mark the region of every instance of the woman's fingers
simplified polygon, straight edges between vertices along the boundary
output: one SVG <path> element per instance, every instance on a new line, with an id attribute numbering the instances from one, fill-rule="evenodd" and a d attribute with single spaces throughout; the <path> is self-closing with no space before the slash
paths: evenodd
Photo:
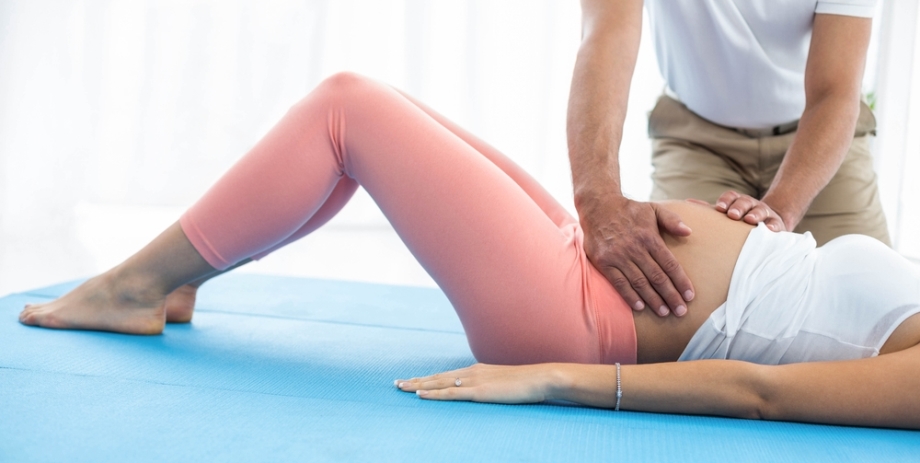
<path id="1" fill-rule="evenodd" d="M 397 380 L 393 383 L 401 390 L 405 392 L 414 392 L 421 398 L 433 400 L 453 400 L 468 401 L 473 400 L 473 382 L 471 377 L 465 376 L 460 369 L 425 377 L 406 380 Z"/>
<path id="2" fill-rule="evenodd" d="M 452 387 L 459 387 L 456 383 L 458 379 L 461 381 L 461 386 L 471 386 L 471 380 L 467 374 L 466 369 L 462 369 L 419 378 L 415 378 L 407 380 L 397 380 L 393 383 L 400 389 L 407 392 L 412 392 L 420 390 L 442 389 Z"/>
<path id="3" fill-rule="evenodd" d="M 475 401 L 475 392 L 473 388 L 465 388 L 458 387 L 454 388 L 444 389 L 420 390 L 416 391 L 416 394 L 421 398 L 429 400 L 454 401 Z"/>
<path id="4" fill-rule="evenodd" d="M 511 404 L 540 402 L 546 400 L 547 392 L 551 387 L 552 380 L 555 376 L 551 372 L 551 365 L 504 366 L 477 364 L 470 367 L 420 378 L 395 381 L 396 387 L 405 392 L 416 392 L 420 398 L 439 400 L 461 400 Z"/>

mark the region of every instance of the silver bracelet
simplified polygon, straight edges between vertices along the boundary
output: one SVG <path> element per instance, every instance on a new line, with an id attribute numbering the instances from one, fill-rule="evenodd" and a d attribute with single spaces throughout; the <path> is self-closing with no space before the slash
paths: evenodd
<path id="1" fill-rule="evenodd" d="M 616 369 L 616 398 L 615 411 L 619 411 L 620 407 L 621 397 L 622 399 L 621 376 L 621 366 L 619 362 L 615 363 Z"/>

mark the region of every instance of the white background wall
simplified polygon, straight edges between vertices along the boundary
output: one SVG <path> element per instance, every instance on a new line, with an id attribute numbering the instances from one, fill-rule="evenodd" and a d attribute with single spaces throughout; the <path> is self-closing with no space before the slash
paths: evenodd
<path id="1" fill-rule="evenodd" d="M 340 70 L 354 70 L 406 89 L 505 152 L 538 179 L 564 204 L 571 205 L 570 176 L 565 145 L 565 108 L 580 30 L 580 13 L 577 0 L 443 0 L 1 0 L 0 5 L 0 295 L 97 273 L 119 262 L 167 226 L 282 115 L 285 110 L 325 76 Z M 425 285 L 434 284 L 413 260 L 367 195 L 359 194 L 341 215 L 317 233 L 241 271 Z M 885 76 L 906 71 L 906 79 L 876 79 L 874 53 L 867 75 L 867 89 L 879 82 L 880 149 L 878 155 L 884 198 L 903 251 L 920 258 L 918 211 L 916 193 L 918 139 L 908 137 L 910 125 L 920 123 L 920 104 L 904 97 L 920 74 L 903 68 L 914 55 L 916 8 L 885 6 L 887 15 L 904 23 L 889 42 L 898 44 L 898 60 L 877 60 Z M 635 198 L 647 199 L 650 188 L 649 144 L 645 134 L 645 118 L 662 88 L 649 38 L 644 34 L 633 84 L 621 158 L 625 193 Z M 885 112 L 887 101 L 898 101 L 902 105 Z"/>

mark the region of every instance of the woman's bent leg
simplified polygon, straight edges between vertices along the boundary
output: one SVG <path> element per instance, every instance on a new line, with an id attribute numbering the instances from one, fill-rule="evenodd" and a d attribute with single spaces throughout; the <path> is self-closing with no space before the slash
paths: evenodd
<path id="1" fill-rule="evenodd" d="M 544 212 L 557 226 L 562 227 L 578 221 L 534 179 L 524 170 L 495 148 L 435 111 L 420 101 L 396 88 L 393 88 L 438 123 L 458 137 L 498 167 L 520 187 Z M 282 247 L 305 236 L 319 228 L 331 219 L 352 196 L 359 185 L 352 178 L 344 177 L 335 188 L 321 208 L 298 230 L 279 244 L 254 256 L 253 260 L 257 260 Z"/>
<path id="2" fill-rule="evenodd" d="M 369 192 L 414 255 L 448 295 L 466 329 L 474 353 L 480 360 L 498 363 L 554 361 L 597 362 L 602 360 L 592 289 L 588 283 L 590 267 L 581 250 L 580 231 L 574 222 L 560 229 L 518 184 L 486 157 L 393 89 L 348 73 L 330 78 L 290 111 L 267 136 L 182 217 L 181 224 L 192 243 L 213 266 L 223 269 L 241 259 L 272 249 L 302 228 L 326 202 L 330 193 L 344 177 L 353 178 Z"/>
<path id="3" fill-rule="evenodd" d="M 436 121 L 472 147 L 498 167 L 525 191 L 528 195 L 559 228 L 578 222 L 533 178 L 501 152 L 411 96 L 394 87 L 394 89 Z M 279 249 L 315 231 L 336 215 L 352 196 L 359 186 L 355 180 L 349 177 L 342 177 L 319 210 L 298 230 L 276 245 L 236 264 L 232 268 L 247 263 L 251 260 L 258 260 Z M 185 323 L 191 321 L 197 290 L 203 283 L 227 271 L 216 272 L 201 279 L 178 289 L 168 297 L 166 307 L 167 323 Z"/>

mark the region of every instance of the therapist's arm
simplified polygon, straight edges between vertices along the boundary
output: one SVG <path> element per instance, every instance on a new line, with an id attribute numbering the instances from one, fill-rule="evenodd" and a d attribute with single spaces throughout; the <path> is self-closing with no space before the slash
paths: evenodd
<path id="1" fill-rule="evenodd" d="M 850 147 L 859 113 L 861 83 L 871 31 L 871 19 L 837 15 L 817 14 L 815 18 L 813 34 L 805 74 L 806 106 L 801 118 L 796 136 L 787 153 L 771 186 L 761 201 L 732 192 L 724 193 L 718 202 L 725 204 L 721 209 L 734 219 L 742 219 L 753 224 L 765 221 L 774 230 L 793 230 L 802 219 L 812 201 L 837 172 Z"/>
<path id="2" fill-rule="evenodd" d="M 646 306 L 652 307 L 661 316 L 671 311 L 680 316 L 686 312 L 686 304 L 693 296 L 693 287 L 679 263 L 663 242 L 658 229 L 679 236 L 687 236 L 691 231 L 676 215 L 652 203 L 632 201 L 624 197 L 621 190 L 618 157 L 630 85 L 637 57 L 641 31 L 643 2 L 639 0 L 582 0 L 583 25 L 581 45 L 576 60 L 569 100 L 567 124 L 568 148 L 573 178 L 575 205 L 585 234 L 584 247 L 588 258 L 608 279 L 631 307 L 639 311 Z"/>

